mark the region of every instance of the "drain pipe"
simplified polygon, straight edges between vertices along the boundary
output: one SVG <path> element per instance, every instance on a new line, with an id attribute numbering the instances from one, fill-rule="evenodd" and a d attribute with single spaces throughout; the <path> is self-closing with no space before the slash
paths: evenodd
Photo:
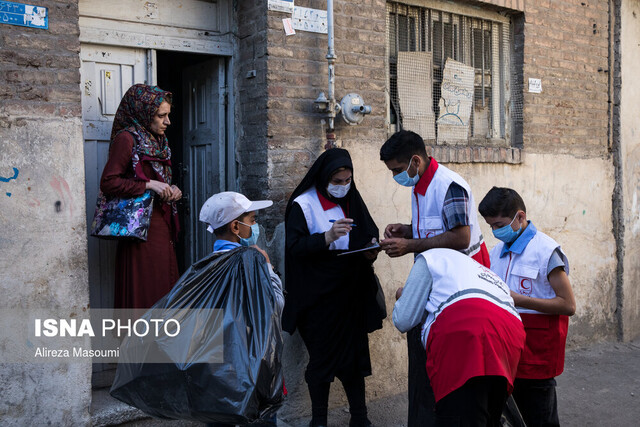
<path id="1" fill-rule="evenodd" d="M 328 63 L 328 104 L 327 109 L 328 127 L 326 131 L 326 143 L 324 148 L 327 149 L 335 147 L 335 139 L 336 139 L 334 131 L 335 122 L 335 118 L 340 109 L 340 105 L 336 102 L 335 95 L 335 73 L 334 66 L 336 58 L 334 47 L 334 9 L 333 0 L 327 0 L 327 19 L 328 41 L 328 52 L 326 56 Z"/>
<path id="2" fill-rule="evenodd" d="M 337 104 L 335 98 L 335 75 L 334 66 L 336 58 L 334 47 L 334 21 L 333 0 L 327 0 L 327 18 L 328 40 L 328 51 L 326 58 L 328 61 L 328 91 L 329 109 L 328 113 L 329 119 L 329 131 L 334 131 L 334 121 L 337 112 L 336 109 Z"/>

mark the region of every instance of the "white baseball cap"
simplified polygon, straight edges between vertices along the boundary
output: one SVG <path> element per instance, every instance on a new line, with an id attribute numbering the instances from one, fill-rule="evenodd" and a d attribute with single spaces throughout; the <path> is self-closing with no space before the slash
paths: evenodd
<path id="1" fill-rule="evenodd" d="M 246 212 L 251 212 L 271 206 L 273 202 L 269 200 L 251 201 L 242 194 L 235 192 L 221 192 L 210 197 L 203 205 L 200 212 L 199 220 L 209 225 L 207 230 L 212 233 L 216 229 L 231 222 Z"/>

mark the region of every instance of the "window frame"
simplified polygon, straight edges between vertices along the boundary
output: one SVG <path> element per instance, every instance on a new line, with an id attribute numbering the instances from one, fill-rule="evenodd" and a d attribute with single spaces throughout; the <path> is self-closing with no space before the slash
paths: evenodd
<path id="1" fill-rule="evenodd" d="M 414 30 L 407 29 L 407 34 L 415 39 L 406 41 L 407 46 L 416 47 L 412 51 L 431 51 L 433 55 L 432 64 L 434 70 L 440 66 L 435 59 L 436 53 L 433 48 L 433 22 L 442 22 L 459 27 L 451 31 L 457 36 L 451 40 L 453 56 L 459 58 L 461 54 L 468 59 L 465 63 L 472 65 L 475 56 L 472 44 L 475 37 L 467 33 L 478 28 L 483 31 L 486 24 L 491 24 L 490 40 L 499 42 L 498 48 L 492 49 L 492 61 L 491 68 L 482 67 L 485 73 L 474 67 L 474 76 L 481 74 L 482 81 L 479 86 L 474 83 L 474 93 L 477 88 L 489 88 L 491 103 L 489 122 L 489 137 L 472 136 L 474 130 L 473 115 L 473 106 L 469 124 L 469 137 L 465 140 L 440 142 L 429 139 L 424 141 L 429 145 L 457 145 L 463 147 L 485 146 L 511 148 L 518 144 L 513 137 L 514 124 L 512 118 L 511 88 L 513 84 L 512 61 L 512 23 L 509 15 L 475 6 L 445 2 L 438 0 L 386 1 L 386 36 L 387 110 L 388 133 L 391 134 L 400 129 L 399 123 L 392 123 L 392 101 L 391 68 L 393 61 L 392 54 L 396 51 L 396 62 L 399 42 L 394 35 L 395 46 L 391 46 L 391 16 L 396 15 L 396 23 L 394 27 L 397 35 L 398 17 L 400 11 L 405 11 L 404 16 L 415 18 L 411 24 Z M 484 79 L 485 75 L 490 75 L 491 85 L 486 85 Z M 436 82 L 436 72 L 430 77 Z M 446 40 L 441 36 L 443 47 Z M 441 26 L 443 35 L 446 27 Z M 446 55 L 446 49 L 440 55 Z M 480 98 L 486 100 L 486 94 Z M 482 54 L 483 61 L 487 54 Z"/>

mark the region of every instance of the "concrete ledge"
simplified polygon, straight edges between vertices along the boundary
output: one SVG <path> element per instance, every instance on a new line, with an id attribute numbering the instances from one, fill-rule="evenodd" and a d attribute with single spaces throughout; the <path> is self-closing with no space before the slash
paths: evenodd
<path id="1" fill-rule="evenodd" d="M 440 163 L 498 163 L 517 164 L 522 163 L 523 155 L 521 148 L 509 147 L 477 146 L 435 146 L 427 147 L 428 153 L 436 159 Z"/>

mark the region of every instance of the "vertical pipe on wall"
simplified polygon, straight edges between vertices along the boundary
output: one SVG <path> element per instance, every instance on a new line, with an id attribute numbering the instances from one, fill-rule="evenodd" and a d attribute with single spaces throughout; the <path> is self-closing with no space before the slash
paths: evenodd
<path id="1" fill-rule="evenodd" d="M 328 98 L 330 111 L 328 112 L 329 118 L 329 127 L 328 131 L 333 131 L 334 127 L 334 121 L 336 114 L 335 107 L 336 103 L 335 98 L 335 89 L 334 85 L 335 83 L 334 64 L 336 58 L 334 48 L 334 21 L 333 0 L 327 0 L 327 19 L 328 41 L 328 51 L 326 58 L 328 61 Z"/>

